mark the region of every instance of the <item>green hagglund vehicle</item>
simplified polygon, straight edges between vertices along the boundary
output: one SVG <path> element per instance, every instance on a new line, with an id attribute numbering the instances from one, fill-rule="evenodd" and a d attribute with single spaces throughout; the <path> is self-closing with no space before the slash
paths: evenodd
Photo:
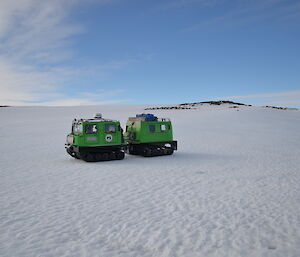
<path id="1" fill-rule="evenodd" d="M 177 150 L 177 141 L 173 141 L 172 125 L 170 120 L 166 118 L 158 118 L 152 114 L 137 114 L 136 117 L 130 117 L 126 124 L 126 130 L 124 134 L 124 138 L 127 145 L 127 153 L 135 155 L 141 155 L 147 157 L 165 155 L 169 155 L 173 154 L 174 150 Z"/>
<path id="2" fill-rule="evenodd" d="M 102 161 L 113 160 L 119 160 L 124 159 L 125 154 L 124 151 L 124 143 L 122 130 L 119 121 L 111 120 L 102 118 L 101 114 L 97 114 L 95 118 L 89 119 L 85 119 L 73 120 L 72 131 L 67 137 L 66 147 L 66 151 L 73 157 L 77 159 L 81 159 L 88 162 Z"/>

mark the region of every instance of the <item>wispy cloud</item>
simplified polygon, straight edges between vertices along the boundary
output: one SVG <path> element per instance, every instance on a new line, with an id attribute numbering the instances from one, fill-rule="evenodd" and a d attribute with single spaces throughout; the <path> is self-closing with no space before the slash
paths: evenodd
<path id="1" fill-rule="evenodd" d="M 248 99 L 262 105 L 271 105 L 292 106 L 300 106 L 300 90 L 293 90 L 291 91 L 287 91 L 277 92 L 267 93 L 257 94 L 239 95 L 233 96 L 217 97 L 215 99 L 221 100 L 219 99 L 238 100 L 243 100 Z"/>
<path id="2" fill-rule="evenodd" d="M 41 105 L 46 106 L 82 106 L 101 105 L 111 105 L 125 103 L 133 100 L 131 99 L 124 99 L 116 100 L 96 101 L 92 101 L 88 99 L 84 98 L 68 98 L 61 100 L 57 100 L 53 101 L 45 102 Z M 30 106 L 39 106 L 42 104 L 30 104 Z"/>
<path id="3" fill-rule="evenodd" d="M 225 0 L 173 0 L 169 1 L 163 1 L 158 5 L 158 9 L 163 10 L 167 10 L 169 9 L 180 8 L 194 5 L 209 6 L 213 6 L 220 3 L 224 1 Z"/>
<path id="4" fill-rule="evenodd" d="M 115 104 L 124 103 L 132 101 L 132 99 L 119 99 L 105 100 L 115 97 L 117 97 L 125 91 L 123 90 L 115 90 L 113 91 L 103 91 L 94 93 L 86 92 L 81 92 L 71 97 L 67 97 L 64 95 L 55 95 L 51 101 L 51 97 L 51 96 L 48 95 L 48 99 L 50 98 L 48 101 L 29 103 L 23 104 L 25 105 L 36 106 L 44 105 L 42 106 L 62 106 L 95 105 L 102 105 Z"/>
<path id="5" fill-rule="evenodd" d="M 67 22 L 67 18 L 70 13 L 80 2 L 76 0 L 72 1 L 62 0 L 61 1 L 55 0 L 49 1 L 27 0 L 14 1 L 2 0 L 0 3 L 0 18 L 1 56 L 9 56 L 10 60 L 17 61 L 32 61 L 44 63 L 52 62 L 54 60 L 62 58 L 61 53 L 63 57 L 67 57 L 69 53 L 66 54 L 66 46 L 69 38 L 79 33 L 83 32 L 83 27 L 78 24 L 71 24 Z"/>
<path id="6" fill-rule="evenodd" d="M 292 21 L 299 18 L 300 10 L 300 3 L 290 0 L 257 0 L 251 1 L 243 0 L 232 2 L 229 6 L 230 1 L 226 0 L 212 1 L 210 6 L 213 7 L 217 4 L 226 4 L 226 8 L 224 8 L 224 12 L 215 16 L 212 15 L 210 18 L 205 18 L 185 29 L 185 31 L 195 31 L 208 26 L 218 25 L 227 26 L 238 26 L 243 24 L 259 22 L 263 20 L 284 21 Z"/>
<path id="7" fill-rule="evenodd" d="M 81 5 L 94 4 L 107 4 L 115 0 L 53 0 L 49 1 L 31 0 L 21 0 L 17 1 L 5 0 L 0 0 L 0 104 L 16 105 L 53 104 L 82 104 L 99 103 L 98 100 L 103 104 L 124 101 L 123 99 L 113 100 L 102 99 L 103 97 L 87 94 L 78 96 L 73 99 L 63 93 L 65 87 L 73 81 L 81 77 L 102 76 L 112 71 L 125 68 L 132 60 L 116 60 L 90 67 L 78 64 L 76 68 L 64 64 L 64 61 L 72 60 L 74 57 L 71 46 L 73 37 L 85 32 L 85 27 L 81 24 L 72 23 L 68 20 L 70 13 Z M 119 96 L 108 91 L 107 97 Z"/>

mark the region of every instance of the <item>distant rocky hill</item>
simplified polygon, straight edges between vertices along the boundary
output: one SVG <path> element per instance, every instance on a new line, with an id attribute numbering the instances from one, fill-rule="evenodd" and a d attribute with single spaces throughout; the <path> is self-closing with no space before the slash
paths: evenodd
<path id="1" fill-rule="evenodd" d="M 230 105 L 229 108 L 237 108 L 240 106 L 247 106 L 251 107 L 253 105 L 242 104 L 244 103 L 235 102 L 227 100 L 221 100 L 217 101 L 207 101 L 188 103 L 184 103 L 176 105 L 170 106 L 158 106 L 145 108 L 145 110 L 173 110 L 196 109 L 201 106 L 204 105 L 208 104 L 211 105 L 221 105 L 225 104 Z M 270 106 L 266 105 L 268 106 L 263 106 L 261 107 L 267 108 L 271 108 L 281 110 L 299 110 L 296 108 L 290 108 L 284 107 Z"/>
<path id="2" fill-rule="evenodd" d="M 205 104 L 213 105 L 217 105 L 228 104 L 236 106 L 252 106 L 241 103 L 226 100 L 222 100 L 220 101 L 205 101 L 201 102 L 185 103 L 180 104 L 172 106 L 168 106 L 150 107 L 144 109 L 147 110 L 156 110 L 163 109 L 167 110 L 180 109 L 197 109 L 195 108 Z"/>

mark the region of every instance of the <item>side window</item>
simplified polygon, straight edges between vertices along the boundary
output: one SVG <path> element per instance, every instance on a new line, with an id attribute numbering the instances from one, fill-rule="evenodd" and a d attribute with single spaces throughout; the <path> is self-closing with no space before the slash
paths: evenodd
<path id="1" fill-rule="evenodd" d="M 149 125 L 149 131 L 153 133 L 154 131 L 155 133 L 155 125 Z"/>
<path id="2" fill-rule="evenodd" d="M 105 132 L 108 133 L 115 133 L 116 131 L 116 125 L 114 124 L 105 124 Z"/>
<path id="3" fill-rule="evenodd" d="M 162 132 L 166 131 L 166 125 L 162 124 L 161 126 L 160 124 L 160 128 Z"/>
<path id="4" fill-rule="evenodd" d="M 86 127 L 86 134 L 93 134 L 97 133 L 97 125 L 95 124 L 87 124 Z"/>

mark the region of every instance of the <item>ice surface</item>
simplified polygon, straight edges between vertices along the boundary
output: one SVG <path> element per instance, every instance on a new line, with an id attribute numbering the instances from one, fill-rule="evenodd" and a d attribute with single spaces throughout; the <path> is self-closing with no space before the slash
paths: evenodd
<path id="1" fill-rule="evenodd" d="M 103 257 L 120 256 L 130 257 L 157 256 L 218 256 L 222 257 L 267 256 L 300 256 L 300 111 L 288 111 L 242 106 L 237 109 L 230 108 L 226 105 L 218 106 L 205 105 L 196 110 L 162 110 L 152 111 L 156 116 L 172 118 L 174 133 L 174 138 L 178 140 L 178 150 L 174 155 L 148 158 L 127 155 L 123 161 L 88 163 L 74 159 L 65 152 L 64 146 L 66 135 L 70 131 L 73 118 L 89 118 L 99 111 L 104 117 L 120 120 L 124 128 L 127 118 L 143 112 L 143 106 L 39 107 L 20 107 L 0 108 L 0 256 L 99 256 Z"/>

